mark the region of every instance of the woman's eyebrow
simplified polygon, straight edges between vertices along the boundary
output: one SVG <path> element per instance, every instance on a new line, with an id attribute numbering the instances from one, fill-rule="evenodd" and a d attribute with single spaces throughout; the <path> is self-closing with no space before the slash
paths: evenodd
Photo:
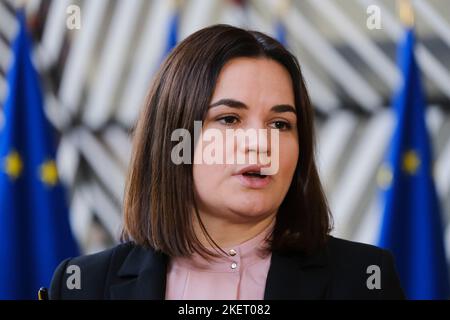
<path id="1" fill-rule="evenodd" d="M 228 98 L 223 98 L 225 99 L 221 99 L 215 102 L 210 105 L 210 108 L 215 107 L 220 105 L 224 105 L 232 108 L 243 109 L 248 109 L 248 106 L 244 103 L 243 102 Z"/>
<path id="2" fill-rule="evenodd" d="M 292 113 L 296 114 L 296 110 L 292 105 L 286 104 L 279 104 L 281 105 L 276 105 L 271 108 L 271 111 L 278 113 L 288 112 L 292 112 Z"/>
<path id="3" fill-rule="evenodd" d="M 211 108 L 221 105 L 224 105 L 232 108 L 241 109 L 248 109 L 248 106 L 243 102 L 233 99 L 228 98 L 224 98 L 217 101 L 211 104 L 210 107 Z M 279 104 L 281 105 L 276 105 L 272 107 L 271 107 L 270 111 L 278 113 L 288 112 L 292 112 L 296 115 L 296 111 L 295 109 L 292 105 L 286 104 Z"/>

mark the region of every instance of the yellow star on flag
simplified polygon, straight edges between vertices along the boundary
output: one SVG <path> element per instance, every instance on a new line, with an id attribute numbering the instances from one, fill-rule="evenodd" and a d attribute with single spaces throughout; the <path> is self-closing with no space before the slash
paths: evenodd
<path id="1" fill-rule="evenodd" d="M 20 156 L 17 151 L 13 150 L 15 151 L 10 152 L 4 159 L 4 170 L 7 175 L 11 178 L 15 180 L 16 179 L 21 175 L 23 168 L 23 164 Z"/>
<path id="2" fill-rule="evenodd" d="M 409 150 L 403 155 L 402 164 L 402 169 L 407 173 L 411 175 L 414 175 L 417 171 L 420 165 L 420 159 L 417 153 L 413 150 Z"/>
<path id="3" fill-rule="evenodd" d="M 49 160 L 45 162 L 40 166 L 40 177 L 43 182 L 48 185 L 53 186 L 58 182 L 58 173 L 56 164 L 54 160 Z"/>

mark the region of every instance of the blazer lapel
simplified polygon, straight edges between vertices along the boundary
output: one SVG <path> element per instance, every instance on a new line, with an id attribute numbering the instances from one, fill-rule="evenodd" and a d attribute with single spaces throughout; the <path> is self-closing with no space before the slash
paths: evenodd
<path id="1" fill-rule="evenodd" d="M 265 288 L 264 299 L 269 300 L 276 300 L 283 299 L 287 300 L 300 299 L 325 299 L 327 295 L 327 290 L 331 275 L 328 260 L 327 250 L 324 249 L 314 256 L 288 255 L 273 252 Z M 158 253 L 151 249 L 145 249 L 136 245 L 129 254 L 122 265 L 110 288 L 110 298 L 114 299 L 161 300 L 165 298 L 167 264 L 169 258 L 164 254 Z"/>
<path id="2" fill-rule="evenodd" d="M 165 296 L 167 256 L 156 252 L 151 249 L 146 249 L 139 247 L 134 247 L 124 262 L 118 273 L 118 278 L 115 284 L 111 285 L 110 290 L 110 295 L 111 299 L 130 299 L 145 300 L 149 299 L 158 300 L 163 300 Z"/>
<path id="3" fill-rule="evenodd" d="M 271 262 L 266 283 L 264 299 L 269 300 L 294 300 L 298 299 L 309 300 L 326 299 L 327 295 L 327 288 L 331 277 L 331 273 L 328 264 L 328 257 L 327 250 L 325 249 L 312 256 L 288 255 L 284 255 L 274 252 L 272 254 Z"/>

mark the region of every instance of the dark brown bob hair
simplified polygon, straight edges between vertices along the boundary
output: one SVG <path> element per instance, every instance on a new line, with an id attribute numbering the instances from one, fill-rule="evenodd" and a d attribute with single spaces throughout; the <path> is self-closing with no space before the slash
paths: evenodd
<path id="1" fill-rule="evenodd" d="M 295 174 L 287 194 L 278 211 L 275 225 L 269 247 L 270 251 L 311 253 L 324 245 L 331 229 L 331 216 L 315 163 L 315 153 L 314 114 L 297 59 L 276 40 L 260 32 L 250 31 L 227 25 L 214 25 L 195 32 L 179 44 L 164 61 L 151 86 L 134 131 L 132 156 L 127 179 L 124 203 L 124 226 L 122 232 L 122 241 L 132 241 L 139 245 L 152 248 L 171 256 L 184 256 L 196 252 L 202 255 L 216 255 L 201 244 L 194 231 L 193 214 L 199 215 L 194 195 L 193 164 L 174 164 L 171 160 L 171 151 L 175 143 L 171 141 L 171 133 L 178 128 L 187 129 L 194 137 L 194 121 L 203 121 L 207 113 L 219 74 L 224 65 L 234 58 L 245 57 L 266 58 L 276 61 L 286 68 L 291 77 L 294 91 L 300 152 Z M 212 241 L 200 219 L 200 224 L 208 239 Z"/>

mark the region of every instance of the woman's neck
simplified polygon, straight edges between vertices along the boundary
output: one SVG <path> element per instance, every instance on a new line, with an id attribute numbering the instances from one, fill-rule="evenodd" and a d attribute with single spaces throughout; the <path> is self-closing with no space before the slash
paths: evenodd
<path id="1" fill-rule="evenodd" d="M 226 220 L 221 217 L 203 214 L 200 212 L 201 219 L 208 233 L 215 242 L 222 248 L 226 248 L 240 244 L 258 235 L 272 224 L 276 216 L 276 212 L 267 216 L 262 219 L 245 223 L 236 223 Z M 197 236 L 202 244 L 207 248 L 211 248 L 211 244 L 210 244 L 201 230 L 198 220 L 197 218 L 194 223 L 194 228 Z"/>

